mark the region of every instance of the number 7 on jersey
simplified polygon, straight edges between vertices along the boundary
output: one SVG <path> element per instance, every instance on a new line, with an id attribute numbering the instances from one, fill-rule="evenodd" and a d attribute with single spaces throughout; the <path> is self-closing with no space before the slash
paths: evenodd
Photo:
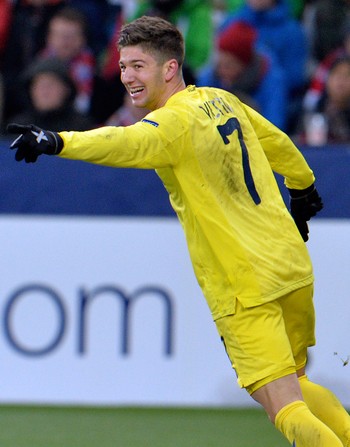
<path id="1" fill-rule="evenodd" d="M 228 136 L 232 134 L 236 129 L 238 133 L 238 138 L 240 145 L 242 153 L 242 164 L 245 183 L 247 187 L 248 191 L 254 202 L 257 205 L 261 203 L 261 199 L 256 189 L 250 166 L 249 162 L 249 158 L 248 151 L 245 144 L 243 137 L 243 133 L 239 122 L 237 118 L 230 118 L 226 123 L 222 125 L 218 125 L 217 128 L 223 141 L 226 145 L 230 143 Z"/>

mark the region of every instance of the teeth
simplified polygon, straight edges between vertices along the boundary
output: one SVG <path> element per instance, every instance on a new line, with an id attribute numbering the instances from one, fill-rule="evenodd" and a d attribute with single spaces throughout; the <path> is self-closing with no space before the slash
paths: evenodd
<path id="1" fill-rule="evenodd" d="M 130 89 L 130 91 L 132 94 L 137 93 L 142 91 L 143 89 L 141 86 L 140 88 Z"/>

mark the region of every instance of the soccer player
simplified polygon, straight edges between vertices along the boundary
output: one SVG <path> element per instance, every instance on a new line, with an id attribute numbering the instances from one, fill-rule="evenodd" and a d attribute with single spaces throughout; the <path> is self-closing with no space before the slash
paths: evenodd
<path id="1" fill-rule="evenodd" d="M 169 193 L 170 200 L 184 229 L 195 273 L 210 308 L 218 330 L 241 386 L 265 409 L 270 419 L 292 444 L 298 447 L 333 447 L 350 446 L 350 417 L 335 396 L 328 390 L 309 381 L 305 373 L 308 346 L 314 345 L 313 271 L 305 242 L 308 238 L 308 220 L 322 209 L 322 201 L 314 186 L 314 175 L 300 152 L 285 134 L 233 95 L 219 89 L 184 85 L 182 73 L 184 54 L 183 37 L 175 26 L 158 17 L 141 17 L 123 27 L 119 39 L 121 79 L 135 106 L 151 110 L 139 123 L 126 127 L 105 127 L 83 132 L 54 132 L 41 129 L 34 125 L 22 126 L 15 124 L 9 125 L 8 132 L 19 134 L 12 144 L 17 161 L 35 162 L 41 154 L 57 155 L 61 157 L 116 167 L 155 169 Z M 272 171 L 283 175 L 291 197 L 291 213 L 286 209 Z"/>

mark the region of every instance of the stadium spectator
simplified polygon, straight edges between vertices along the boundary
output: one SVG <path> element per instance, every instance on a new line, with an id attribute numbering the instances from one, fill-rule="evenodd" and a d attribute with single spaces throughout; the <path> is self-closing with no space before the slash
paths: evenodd
<path id="1" fill-rule="evenodd" d="M 7 16 L 11 23 L 7 25 L 8 27 L 8 36 L 2 57 L 2 70 L 4 85 L 5 98 L 4 113 L 6 117 L 17 113 L 25 107 L 23 100 L 23 95 L 19 87 L 19 76 L 32 62 L 40 50 L 44 47 L 47 25 L 51 17 L 66 4 L 64 0 L 17 0 L 12 3 L 12 9 L 11 16 Z M 4 20 L 3 11 L 1 8 L 1 16 Z"/>
<path id="2" fill-rule="evenodd" d="M 31 63 L 33 59 L 44 46 L 48 22 L 55 13 L 65 5 L 65 0 L 20 0 L 12 2 L 12 14 L 7 18 L 11 21 L 7 25 L 9 29 L 8 41 L 5 50 L 5 59 L 4 63 L 6 70 L 10 72 L 10 76 L 15 74 L 15 76 Z M 3 6 L 1 6 L 1 20 L 5 19 L 3 13 Z"/>
<path id="3" fill-rule="evenodd" d="M 302 115 L 296 139 L 299 142 L 308 144 L 321 146 L 328 143 L 333 144 L 350 143 L 350 56 L 346 56 L 337 59 L 330 68 L 327 78 L 324 91 L 314 106 L 312 111 L 306 109 Z"/>
<path id="4" fill-rule="evenodd" d="M 258 30 L 257 44 L 270 51 L 276 57 L 277 61 L 285 71 L 288 87 L 290 91 L 304 87 L 306 78 L 306 63 L 308 55 L 306 37 L 302 24 L 291 16 L 286 0 L 246 0 L 244 6 L 235 13 L 228 15 L 221 27 L 224 30 L 228 25 L 237 21 L 244 21 L 249 23 Z"/>
<path id="5" fill-rule="evenodd" d="M 244 21 L 249 23 L 258 30 L 257 46 L 265 51 L 269 51 L 284 71 L 288 92 L 288 121 L 287 130 L 293 127 L 301 107 L 301 103 L 307 81 L 308 46 L 305 31 L 301 23 L 292 16 L 287 0 L 245 0 L 244 4 L 236 13 L 228 14 L 220 28 L 224 29 L 229 25 L 237 21 Z"/>
<path id="6" fill-rule="evenodd" d="M 238 21 L 228 26 L 218 35 L 215 61 L 198 74 L 197 86 L 211 86 L 225 89 L 235 94 L 261 113 L 265 117 L 282 129 L 286 129 L 287 117 L 287 86 L 283 71 L 273 59 L 262 51 L 254 49 L 257 35 L 255 28 L 247 23 Z"/>
<path id="7" fill-rule="evenodd" d="M 350 18 L 350 0 L 317 0 L 308 5 L 307 10 L 307 14 L 305 14 L 304 25 L 308 33 L 309 39 L 309 45 L 311 50 L 309 56 L 316 64 L 324 59 L 332 51 L 341 46 L 343 37 L 342 32 Z"/>
<path id="8" fill-rule="evenodd" d="M 28 108 L 10 119 L 22 124 L 39 123 L 40 126 L 53 128 L 57 131 L 65 129 L 87 130 L 93 127 L 93 122 L 87 117 L 76 111 L 73 105 L 76 93 L 76 88 L 74 83 L 70 76 L 65 64 L 61 60 L 55 59 L 44 59 L 32 64 L 23 75 L 23 80 L 29 101 Z"/>
<path id="9" fill-rule="evenodd" d="M 310 112 L 314 110 L 324 92 L 330 69 L 336 60 L 343 57 L 350 56 L 350 23 L 345 26 L 343 33 L 342 44 L 338 47 L 330 52 L 318 65 L 314 70 L 313 74 L 303 100 L 303 108 Z"/>
<path id="10" fill-rule="evenodd" d="M 45 48 L 39 54 L 39 58 L 58 58 L 67 64 L 72 78 L 75 83 L 77 90 L 77 95 L 75 101 L 75 107 L 79 112 L 89 114 L 94 85 L 94 80 L 96 69 L 96 60 L 92 50 L 87 43 L 88 26 L 85 15 L 76 8 L 66 7 L 53 16 L 49 22 Z"/>
<path id="11" fill-rule="evenodd" d="M 97 57 L 103 52 L 108 41 L 108 27 L 109 15 L 113 13 L 113 9 L 108 0 L 67 0 L 67 5 L 84 13 L 87 23 L 87 41 L 95 56 Z"/>

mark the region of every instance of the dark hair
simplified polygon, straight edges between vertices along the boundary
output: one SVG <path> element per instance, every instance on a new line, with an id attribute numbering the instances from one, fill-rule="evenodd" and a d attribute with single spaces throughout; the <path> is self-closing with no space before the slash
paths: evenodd
<path id="1" fill-rule="evenodd" d="M 61 19 L 78 24 L 80 27 L 85 38 L 87 38 L 89 33 L 89 27 L 88 22 L 86 16 L 82 11 L 77 8 L 76 8 L 68 6 L 59 10 L 56 14 L 52 16 L 51 21 L 57 19 L 57 18 Z"/>
<path id="2" fill-rule="evenodd" d="M 184 64 L 184 40 L 182 35 L 178 29 L 172 24 L 166 20 L 159 17 L 147 16 L 143 16 L 123 26 L 120 33 L 118 41 L 118 49 L 128 46 L 133 46 L 140 45 L 144 51 L 151 53 L 154 57 L 162 62 L 171 59 L 176 59 L 180 67 Z"/>
<path id="3" fill-rule="evenodd" d="M 329 69 L 329 73 L 331 73 L 335 67 L 336 68 L 339 65 L 345 63 L 349 65 L 350 65 L 350 56 L 348 55 L 342 55 L 340 56 L 334 60 Z"/>
<path id="4" fill-rule="evenodd" d="M 23 85 L 27 88 L 29 88 L 36 76 L 45 73 L 49 73 L 54 75 L 64 83 L 68 88 L 70 93 L 69 98 L 70 101 L 73 101 L 77 93 L 75 84 L 69 73 L 68 67 L 63 61 L 57 58 L 49 58 L 45 59 L 39 59 L 33 62 L 24 72 L 21 78 Z"/>

